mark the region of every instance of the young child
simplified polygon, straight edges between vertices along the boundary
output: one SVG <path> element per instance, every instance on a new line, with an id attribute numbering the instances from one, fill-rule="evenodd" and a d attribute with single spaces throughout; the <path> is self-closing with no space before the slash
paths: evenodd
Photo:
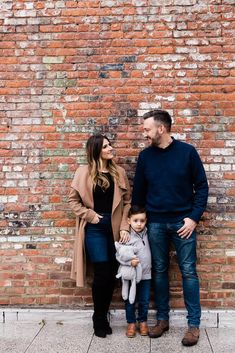
<path id="1" fill-rule="evenodd" d="M 140 335 L 144 336 L 148 336 L 148 330 L 147 319 L 149 304 L 150 293 L 151 277 L 151 254 L 147 234 L 146 221 L 147 223 L 146 213 L 145 209 L 141 207 L 137 206 L 132 206 L 129 211 L 128 216 L 128 222 L 130 225 L 130 239 L 125 245 L 132 245 L 138 247 L 137 257 L 131 261 L 131 266 L 136 267 L 140 262 L 142 269 L 142 277 L 140 282 L 136 286 L 136 297 L 135 301 L 132 305 L 127 298 L 125 302 L 126 319 L 128 324 L 126 332 L 126 336 L 129 338 L 135 337 L 136 335 L 137 326 L 136 322 L 138 323 L 138 327 L 140 332 Z M 136 318 L 136 304 L 137 306 L 137 313 L 138 313 Z"/>

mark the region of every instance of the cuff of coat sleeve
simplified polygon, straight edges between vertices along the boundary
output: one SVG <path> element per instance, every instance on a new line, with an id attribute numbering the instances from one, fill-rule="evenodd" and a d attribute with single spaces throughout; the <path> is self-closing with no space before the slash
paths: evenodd
<path id="1" fill-rule="evenodd" d="M 120 229 L 120 230 L 124 230 L 125 231 L 130 232 L 130 226 L 127 222 L 123 222 L 122 224 L 121 222 Z"/>
<path id="2" fill-rule="evenodd" d="M 87 222 L 91 222 L 95 216 L 96 214 L 96 212 L 94 210 L 90 209 L 89 209 L 86 216 L 86 220 Z"/>

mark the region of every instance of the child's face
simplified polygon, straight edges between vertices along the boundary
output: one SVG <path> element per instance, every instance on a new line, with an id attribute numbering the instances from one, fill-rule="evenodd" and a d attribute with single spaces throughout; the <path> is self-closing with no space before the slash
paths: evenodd
<path id="1" fill-rule="evenodd" d="M 147 218 L 145 213 L 141 213 L 133 215 L 129 218 L 128 217 L 128 222 L 133 229 L 137 232 L 141 232 L 144 228 L 146 224 Z"/>

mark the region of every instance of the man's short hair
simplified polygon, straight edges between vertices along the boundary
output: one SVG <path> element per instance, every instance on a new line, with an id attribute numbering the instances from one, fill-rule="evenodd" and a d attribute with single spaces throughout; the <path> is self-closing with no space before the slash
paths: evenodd
<path id="1" fill-rule="evenodd" d="M 168 132 L 170 132 L 171 131 L 172 119 L 169 113 L 168 112 L 163 110 L 157 109 L 158 110 L 153 110 L 148 112 L 143 115 L 143 119 L 145 120 L 151 117 L 153 117 L 154 121 L 162 123 L 165 127 Z"/>

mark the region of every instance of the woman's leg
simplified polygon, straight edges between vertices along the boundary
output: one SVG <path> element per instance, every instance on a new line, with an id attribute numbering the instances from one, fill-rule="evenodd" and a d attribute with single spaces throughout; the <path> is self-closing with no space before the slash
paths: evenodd
<path id="1" fill-rule="evenodd" d="M 93 264 L 94 270 L 94 276 L 92 288 L 92 295 L 94 306 L 93 322 L 94 324 L 95 333 L 99 332 L 98 336 L 102 337 L 106 337 L 106 332 L 105 328 L 106 326 L 108 306 L 107 301 L 108 296 L 107 289 L 109 282 L 109 262 L 99 262 Z"/>
<path id="2" fill-rule="evenodd" d="M 92 287 L 92 296 L 94 304 L 94 310 L 93 319 L 95 334 L 100 337 L 104 337 L 108 334 L 112 334 L 112 330 L 110 327 L 107 319 L 107 315 L 112 298 L 114 287 L 116 268 L 115 254 L 111 242 L 113 243 L 112 232 L 110 217 L 105 216 L 97 225 L 88 224 L 86 228 L 86 235 L 85 239 L 86 245 L 86 249 L 92 263 L 93 263 L 94 275 Z"/>

